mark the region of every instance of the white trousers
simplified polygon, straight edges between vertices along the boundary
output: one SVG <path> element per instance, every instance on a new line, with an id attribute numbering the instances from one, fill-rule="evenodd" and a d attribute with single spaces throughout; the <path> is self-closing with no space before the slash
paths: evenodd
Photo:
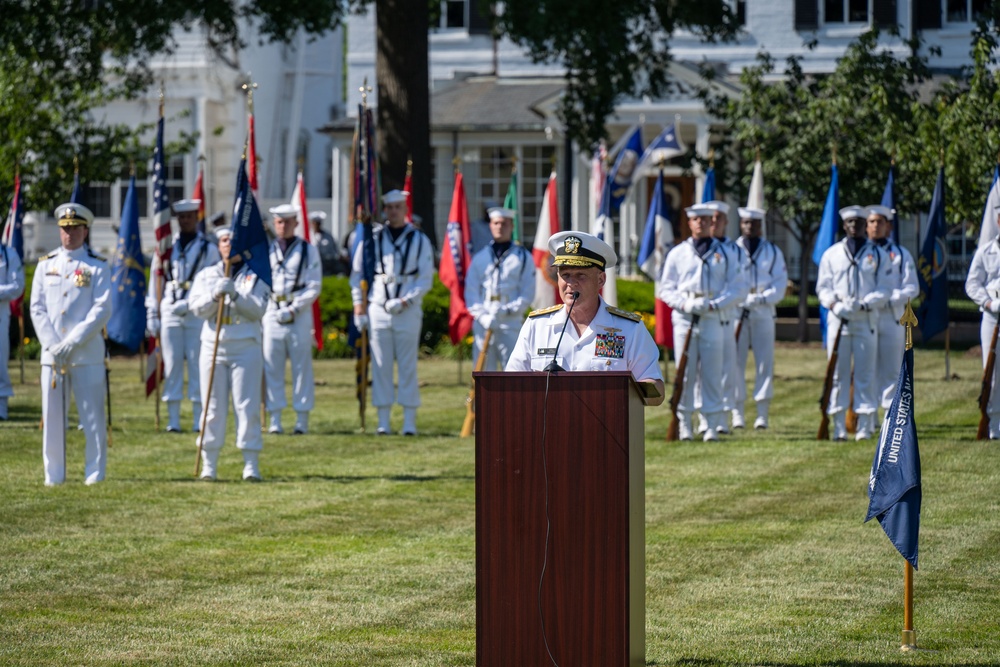
<path id="1" fill-rule="evenodd" d="M 735 322 L 738 318 L 741 310 L 736 310 L 735 318 L 722 325 L 723 333 L 721 337 L 722 349 L 722 389 L 723 407 L 727 412 L 738 406 L 742 411 L 742 403 L 737 404 L 737 386 L 744 374 L 737 367 L 738 360 L 737 347 L 735 339 Z"/>
<path id="2" fill-rule="evenodd" d="M 62 374 L 47 365 L 41 367 L 42 408 L 44 425 L 43 430 L 43 465 L 46 484 L 60 484 L 66 480 L 66 468 L 67 417 L 70 394 L 74 397 L 85 437 L 85 483 L 101 482 L 105 477 L 107 450 L 107 432 L 105 410 L 106 387 L 105 368 L 103 363 L 81 366 L 66 366 L 66 373 Z M 56 378 L 56 387 L 52 387 L 53 374 Z"/>
<path id="3" fill-rule="evenodd" d="M 522 320 L 519 316 L 503 322 L 498 321 L 492 333 L 488 352 L 483 370 L 487 371 L 504 370 L 519 336 Z M 474 365 L 478 359 L 486 330 L 477 322 L 473 322 L 473 336 L 472 359 Z"/>
<path id="4" fill-rule="evenodd" d="M 261 388 L 263 363 L 260 343 L 252 338 L 220 342 L 217 355 L 211 395 L 208 397 L 208 383 L 212 359 L 212 345 L 202 345 L 201 356 L 201 372 L 205 379 L 201 399 L 207 414 L 203 445 L 204 450 L 217 453 L 224 445 L 231 391 L 236 427 L 236 446 L 242 450 L 262 450 L 263 440 L 260 420 Z"/>
<path id="5" fill-rule="evenodd" d="M 389 315 L 380 304 L 374 304 L 369 310 L 372 366 L 372 405 L 376 407 L 389 407 L 394 401 L 405 407 L 418 407 L 421 403 L 417 375 L 417 360 L 423 313 L 417 305 L 412 305 L 398 315 Z M 398 393 L 394 391 L 393 378 L 393 367 L 394 361 L 398 372 Z"/>
<path id="6" fill-rule="evenodd" d="M 10 342 L 9 329 L 11 318 L 9 302 L 5 301 L 0 301 L 0 398 L 4 398 L 14 396 L 13 387 L 10 380 L 8 367 L 10 356 Z"/>
<path id="7" fill-rule="evenodd" d="M 311 411 L 314 407 L 314 379 L 312 353 L 312 332 L 311 313 L 306 313 L 289 324 L 280 324 L 273 317 L 265 316 L 263 323 L 263 353 L 266 388 L 266 407 L 269 412 L 281 410 L 287 407 L 285 388 L 285 374 L 286 360 L 290 360 L 293 390 L 292 399 L 293 409 L 298 412 Z"/>
<path id="8" fill-rule="evenodd" d="M 896 385 L 905 350 L 905 329 L 894 316 L 890 308 L 882 308 L 879 313 L 877 332 L 876 389 L 880 397 L 881 406 L 888 411 L 896 390 Z"/>
<path id="9" fill-rule="evenodd" d="M 188 371 L 188 386 L 187 397 L 192 401 L 200 401 L 199 363 L 200 337 L 204 321 L 191 314 L 183 318 L 177 319 L 170 317 L 163 320 L 160 335 L 164 366 L 164 375 L 162 400 L 166 402 L 171 401 L 179 401 L 184 398 L 183 385 L 185 363 Z"/>
<path id="10" fill-rule="evenodd" d="M 866 320 L 858 325 L 846 327 L 840 341 L 839 353 L 834 375 L 828 413 L 832 415 L 848 409 L 850 396 L 852 365 L 853 360 L 854 401 L 853 408 L 858 415 L 868 415 L 876 412 L 878 405 L 878 393 L 876 387 L 876 333 L 869 328 Z M 827 339 L 829 348 L 827 352 L 828 360 L 831 355 L 839 324 L 839 320 L 831 315 L 828 319 Z"/>
<path id="11" fill-rule="evenodd" d="M 774 351 L 775 345 L 775 322 L 774 315 L 770 307 L 763 308 L 751 308 L 740 333 L 740 338 L 737 342 L 737 366 L 739 370 L 736 381 L 736 408 L 742 410 L 747 397 L 746 382 L 746 367 L 750 349 L 753 351 L 755 374 L 753 397 L 754 402 L 768 401 L 773 398 Z"/>
<path id="12" fill-rule="evenodd" d="M 723 326 L 717 318 L 702 318 L 695 329 L 688 351 L 688 359 L 684 381 L 684 389 L 678 409 L 689 416 L 695 410 L 695 383 L 699 383 L 701 400 L 700 409 L 704 416 L 722 412 L 724 408 L 722 381 L 723 365 Z M 679 360 L 687 334 L 691 327 L 691 322 L 675 310 L 672 316 L 675 355 Z M 732 331 L 726 327 L 726 332 Z"/>
<path id="13" fill-rule="evenodd" d="M 989 349 L 992 338 L 993 332 L 997 322 L 997 316 L 990 313 L 984 313 L 982 318 L 980 332 L 982 355 L 982 359 L 984 370 L 988 359 Z M 997 395 L 998 376 L 1000 376 L 1000 363 L 995 363 L 991 389 L 990 400 L 987 406 L 987 413 L 990 417 L 991 421 L 991 427 L 1000 417 L 1000 399 Z M 1000 341 L 997 346 L 1000 347 Z"/>

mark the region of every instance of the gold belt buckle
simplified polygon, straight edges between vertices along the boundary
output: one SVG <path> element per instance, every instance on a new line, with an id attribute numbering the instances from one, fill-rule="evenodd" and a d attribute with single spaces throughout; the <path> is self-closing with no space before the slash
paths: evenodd
<path id="1" fill-rule="evenodd" d="M 495 295 L 490 297 L 490 301 L 500 301 L 501 299 L 502 298 L 498 295 Z"/>

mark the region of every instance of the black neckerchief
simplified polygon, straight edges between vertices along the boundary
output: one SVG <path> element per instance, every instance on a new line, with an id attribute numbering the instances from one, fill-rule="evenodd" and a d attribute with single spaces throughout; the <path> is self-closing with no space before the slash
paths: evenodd
<path id="1" fill-rule="evenodd" d="M 704 256 L 711 246 L 714 240 L 714 239 L 710 237 L 704 238 L 696 238 L 693 243 L 696 253 L 700 256 Z"/>
<path id="2" fill-rule="evenodd" d="M 866 244 L 866 239 L 851 237 L 846 237 L 845 242 L 850 254 L 856 259 Z"/>
<path id="3" fill-rule="evenodd" d="M 386 226 L 392 238 L 392 241 L 395 242 L 399 239 L 402 234 L 406 231 L 407 227 L 405 225 L 397 228 L 390 226 Z"/>
<path id="4" fill-rule="evenodd" d="M 294 240 L 295 239 L 288 239 L 280 236 L 277 240 L 278 244 L 283 256 L 286 255 L 289 247 Z"/>
<path id="5" fill-rule="evenodd" d="M 749 236 L 743 238 L 747 249 L 748 255 L 752 258 L 755 253 L 760 245 L 761 241 L 761 237 Z"/>
<path id="6" fill-rule="evenodd" d="M 512 245 L 512 241 L 502 242 L 498 242 L 494 241 L 492 244 L 492 249 L 495 257 L 499 259 L 510 249 Z"/>
<path id="7" fill-rule="evenodd" d="M 188 234 L 181 232 L 178 237 L 178 241 L 183 252 L 197 237 L 197 232 L 192 233 Z"/>

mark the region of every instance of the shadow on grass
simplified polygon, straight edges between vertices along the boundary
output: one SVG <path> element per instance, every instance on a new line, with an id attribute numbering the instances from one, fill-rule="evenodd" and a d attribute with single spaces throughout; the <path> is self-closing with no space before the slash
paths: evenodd
<path id="1" fill-rule="evenodd" d="M 472 475 L 428 475 L 396 474 L 394 475 L 359 475 L 355 476 L 335 475 L 270 476 L 264 478 L 263 482 L 249 482 L 235 477 L 227 479 L 219 478 L 213 481 L 208 481 L 192 476 L 179 476 L 168 478 L 145 478 L 133 477 L 127 478 L 115 477 L 114 482 L 135 483 L 146 484 L 152 482 L 175 483 L 187 483 L 205 486 L 235 484 L 246 485 L 305 482 L 318 481 L 344 484 L 373 481 L 408 482 L 433 482 L 450 480 L 454 481 L 473 482 L 476 478 Z"/>
<path id="2" fill-rule="evenodd" d="M 916 663 L 914 659 L 921 655 L 919 651 L 908 656 L 902 656 L 897 660 L 874 662 L 846 660 L 839 660 L 820 662 L 785 663 L 781 662 L 753 662 L 754 667 L 802 667 L 807 664 L 816 667 L 912 667 Z M 646 665 L 653 667 L 671 665 L 677 665 L 695 667 L 710 667 L 735 664 L 731 662 L 698 658 L 680 658 L 675 661 L 667 662 L 646 661 Z M 975 663 L 959 663 L 951 667 L 977 667 Z M 925 650 L 923 655 L 932 655 L 935 651 Z"/>

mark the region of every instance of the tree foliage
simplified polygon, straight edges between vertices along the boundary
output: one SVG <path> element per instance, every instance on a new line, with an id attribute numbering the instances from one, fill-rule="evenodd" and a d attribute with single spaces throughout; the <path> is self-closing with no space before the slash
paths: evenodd
<path id="1" fill-rule="evenodd" d="M 559 62 L 566 67 L 567 90 L 561 105 L 562 119 L 570 136 L 584 146 L 592 146 L 606 136 L 605 121 L 614 111 L 617 103 L 626 95 L 658 97 L 667 90 L 670 55 L 667 41 L 678 29 L 685 29 L 708 41 L 732 39 L 739 29 L 729 3 L 724 0 L 703 0 L 699 2 L 675 2 L 671 0 L 617 0 L 613 2 L 580 2 L 576 0 L 507 0 L 496 18 L 498 30 L 529 51 L 535 62 Z"/>

